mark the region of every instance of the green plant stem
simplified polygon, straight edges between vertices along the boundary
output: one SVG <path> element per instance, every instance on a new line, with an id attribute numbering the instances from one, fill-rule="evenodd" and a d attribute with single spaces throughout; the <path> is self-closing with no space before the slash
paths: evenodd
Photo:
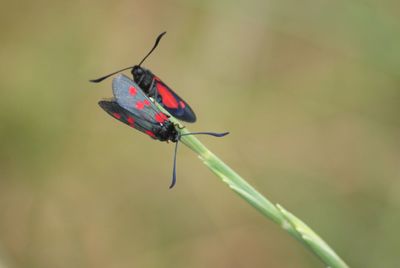
<path id="1" fill-rule="evenodd" d="M 337 268 L 343 268 L 348 267 L 344 261 L 330 248 L 330 246 L 302 221 L 278 204 L 273 204 L 266 198 L 256 190 L 239 175 L 208 149 L 193 135 L 186 135 L 181 137 L 181 142 L 196 153 L 206 166 L 235 192 L 265 216 L 281 226 L 285 230 L 304 245 L 324 262 L 328 267 Z M 188 129 L 184 128 L 179 130 L 181 134 L 189 133 Z M 170 116 L 170 120 L 179 125 L 181 124 L 174 118 Z"/>

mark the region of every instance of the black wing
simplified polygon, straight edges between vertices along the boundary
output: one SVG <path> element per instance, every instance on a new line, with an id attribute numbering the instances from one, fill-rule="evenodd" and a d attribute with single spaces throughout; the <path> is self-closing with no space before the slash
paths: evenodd
<path id="1" fill-rule="evenodd" d="M 157 139 L 156 135 L 153 130 L 160 128 L 160 123 L 148 121 L 142 118 L 138 117 L 129 111 L 125 109 L 118 104 L 116 100 L 112 99 L 113 100 L 103 100 L 99 102 L 99 106 L 103 109 L 109 114 L 113 117 L 126 124 L 148 135 L 153 139 Z"/>
<path id="2" fill-rule="evenodd" d="M 147 96 L 136 83 L 125 75 L 119 75 L 113 79 L 112 88 L 113 86 L 113 93 L 119 105 L 130 112 L 138 118 L 142 118 L 147 121 L 154 123 L 163 123 L 167 118 L 151 100 Z"/>
<path id="3" fill-rule="evenodd" d="M 156 101 L 166 109 L 170 114 L 179 119 L 188 122 L 192 123 L 196 121 L 196 116 L 194 112 L 190 106 L 179 96 L 169 87 L 157 77 L 154 76 L 155 81 L 154 86 L 155 91 L 156 90 L 157 94 Z"/>

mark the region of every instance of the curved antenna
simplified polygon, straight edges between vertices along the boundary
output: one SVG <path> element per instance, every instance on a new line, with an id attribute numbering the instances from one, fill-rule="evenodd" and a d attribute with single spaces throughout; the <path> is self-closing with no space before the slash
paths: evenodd
<path id="1" fill-rule="evenodd" d="M 188 133 L 180 134 L 176 142 L 174 154 L 173 167 L 173 172 L 171 186 L 170 184 L 169 189 L 173 188 L 175 186 L 176 182 L 176 160 L 178 145 L 179 142 L 181 137 L 183 136 L 192 135 L 209 135 L 217 137 L 221 137 L 225 136 L 229 134 L 229 132 L 218 133 L 210 132 L 191 132 L 193 133 Z"/>
<path id="2" fill-rule="evenodd" d="M 94 83 L 98 83 L 113 75 L 123 71 L 129 69 L 133 68 L 135 66 L 129 66 L 131 67 L 127 67 L 112 73 L 96 79 L 89 80 L 89 81 Z"/>
<path id="3" fill-rule="evenodd" d="M 165 31 L 160 34 L 159 35 L 157 38 L 153 47 L 148 53 L 141 61 L 138 65 L 139 67 L 147 58 L 154 50 L 158 45 L 158 44 L 163 36 L 164 35 L 166 34 L 166 31 Z"/>
<path id="4" fill-rule="evenodd" d="M 212 132 L 190 132 L 192 133 L 188 133 L 180 134 L 179 138 L 183 136 L 192 135 L 209 135 L 217 137 L 221 137 L 225 136 L 229 134 L 229 132 L 218 133 Z"/>
<path id="5" fill-rule="evenodd" d="M 113 75 L 118 73 L 135 67 L 136 66 L 129 66 L 131 67 L 127 67 L 112 73 L 96 79 L 89 80 L 89 81 L 94 83 L 98 83 Z M 148 53 L 137 66 L 140 66 L 154 50 L 158 45 L 162 37 L 162 36 L 166 34 L 166 31 L 164 31 L 158 36 L 153 47 Z"/>
<path id="6" fill-rule="evenodd" d="M 173 169 L 173 173 L 171 185 L 170 184 L 169 189 L 173 188 L 176 183 L 176 158 L 178 146 L 179 140 L 179 138 L 177 142 L 176 142 L 174 154 Z"/>

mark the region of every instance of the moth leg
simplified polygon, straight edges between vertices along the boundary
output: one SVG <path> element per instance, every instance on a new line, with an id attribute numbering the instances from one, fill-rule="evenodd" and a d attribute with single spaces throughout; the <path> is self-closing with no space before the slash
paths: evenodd
<path id="1" fill-rule="evenodd" d="M 137 84 L 140 85 L 141 85 L 142 82 L 145 76 L 146 75 L 141 75 L 141 76 Z"/>
<path id="2" fill-rule="evenodd" d="M 158 94 L 157 90 L 153 88 L 155 83 L 155 79 L 154 76 L 150 85 L 149 92 L 149 93 L 153 93 L 154 91 L 154 95 L 153 98 L 155 102 L 157 102 Z"/>

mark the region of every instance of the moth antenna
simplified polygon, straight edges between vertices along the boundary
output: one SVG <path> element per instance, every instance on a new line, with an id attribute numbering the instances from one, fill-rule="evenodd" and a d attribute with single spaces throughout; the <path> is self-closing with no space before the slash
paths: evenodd
<path id="1" fill-rule="evenodd" d="M 129 66 L 131 67 L 127 67 L 112 73 L 96 79 L 89 80 L 89 81 L 94 83 L 98 83 L 104 80 L 113 75 L 118 73 L 135 67 L 136 66 Z M 148 53 L 142 60 L 138 65 L 139 67 L 147 58 L 154 50 L 158 45 L 162 37 L 162 36 L 166 34 L 166 31 L 164 31 L 158 36 L 153 47 Z"/>
<path id="2" fill-rule="evenodd" d="M 176 142 L 174 154 L 173 167 L 173 172 L 171 186 L 170 184 L 169 189 L 173 188 L 175 186 L 176 182 L 176 161 L 178 145 L 179 142 L 181 137 L 183 136 L 192 135 L 209 135 L 217 137 L 221 137 L 225 136 L 229 134 L 229 132 L 218 133 L 212 132 L 191 132 L 193 133 L 188 133 L 180 134 Z"/>
<path id="3" fill-rule="evenodd" d="M 174 156 L 173 165 L 173 173 L 171 185 L 170 184 L 169 189 L 173 188 L 176 183 L 176 161 L 177 151 L 178 147 L 179 139 L 178 139 L 175 146 Z"/>
<path id="4" fill-rule="evenodd" d="M 165 36 L 166 32 L 165 30 L 164 32 L 163 32 L 160 34 L 159 35 L 156 39 L 155 43 L 153 47 L 148 53 L 141 61 L 138 65 L 138 66 L 142 66 L 141 65 L 147 58 L 155 49 L 158 45 L 160 41 L 164 34 Z"/>
<path id="5" fill-rule="evenodd" d="M 94 83 L 98 83 L 113 75 L 123 71 L 126 70 L 133 68 L 135 66 L 130 66 L 132 67 L 127 67 L 112 73 L 96 79 L 89 80 L 89 81 Z"/>
<path id="6" fill-rule="evenodd" d="M 217 137 L 221 137 L 225 136 L 229 134 L 229 132 L 218 133 L 212 132 L 190 132 L 192 133 L 188 133 L 180 134 L 180 135 L 179 139 L 181 136 L 194 135 L 209 135 Z"/>

